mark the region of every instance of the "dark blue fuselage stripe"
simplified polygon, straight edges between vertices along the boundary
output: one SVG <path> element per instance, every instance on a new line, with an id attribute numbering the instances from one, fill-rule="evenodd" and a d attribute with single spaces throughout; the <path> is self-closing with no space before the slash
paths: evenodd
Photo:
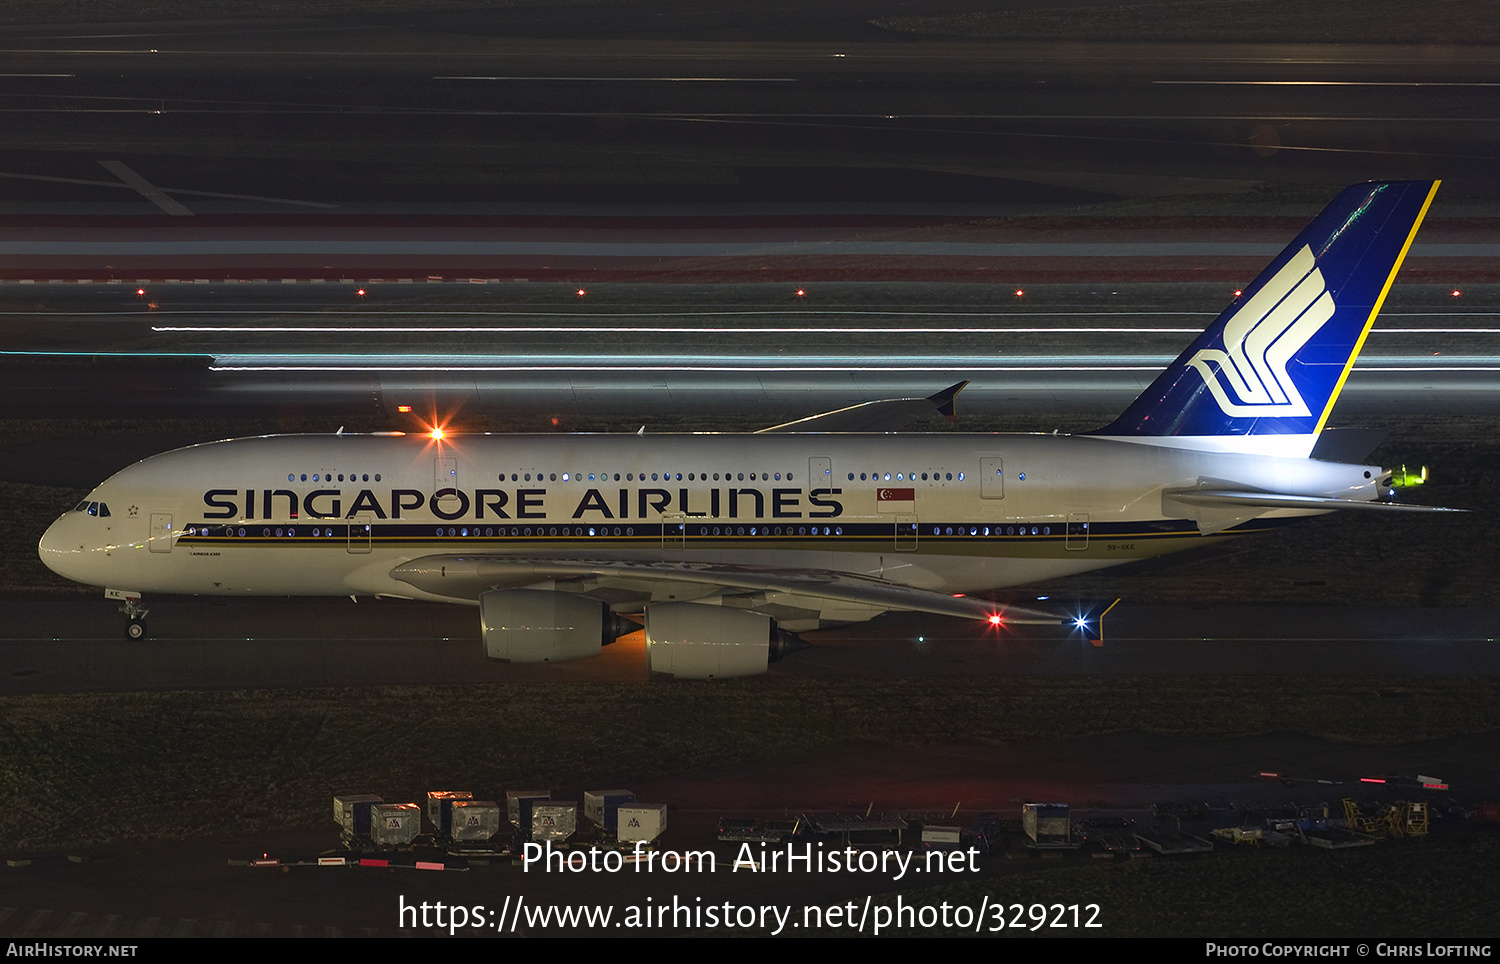
<path id="1" fill-rule="evenodd" d="M 593 541 L 618 538 L 625 541 L 728 538 L 770 541 L 801 538 L 878 540 L 888 541 L 896 537 L 967 544 L 976 540 L 1009 543 L 1032 543 L 1065 540 L 1148 540 L 1200 535 L 1196 522 L 1189 520 L 1155 520 L 1148 522 L 1090 523 L 1086 529 L 1063 522 L 1042 524 L 918 523 L 898 531 L 895 519 L 877 522 L 851 522 L 804 525 L 731 524 L 698 522 L 615 525 L 564 524 L 492 526 L 425 523 L 373 523 L 367 534 L 348 524 L 225 525 L 196 523 L 187 527 L 178 543 L 231 545 L 244 540 L 331 544 L 349 540 L 378 542 L 391 540 L 472 539 L 534 540 L 563 538 Z M 1241 533 L 1278 527 L 1294 519 L 1256 519 L 1241 524 L 1226 532 Z"/>

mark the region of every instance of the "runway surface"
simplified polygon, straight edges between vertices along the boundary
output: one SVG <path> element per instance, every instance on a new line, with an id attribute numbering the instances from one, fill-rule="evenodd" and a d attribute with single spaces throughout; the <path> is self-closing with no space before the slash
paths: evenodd
<path id="1" fill-rule="evenodd" d="M 237 31 L 107 33 L 6 31 L 14 78 L 0 109 L 13 154 L 3 177 L 15 203 L 70 195 L 122 210 L 149 207 L 180 218 L 239 205 L 293 212 L 330 204 L 461 203 L 482 184 L 487 202 L 764 202 L 826 205 L 861 200 L 1036 204 L 1241 188 L 1271 173 L 1290 180 L 1419 175 L 1438 162 L 1450 178 L 1491 179 L 1496 111 L 1493 49 L 1482 46 L 989 42 L 872 31 L 860 16 L 861 37 L 847 42 L 750 38 L 546 39 L 488 35 L 442 22 L 305 31 L 287 24 Z M 116 148 L 102 158 L 90 148 L 102 142 Z M 217 146 L 227 137 L 244 146 L 228 151 Z"/>
<path id="2" fill-rule="evenodd" d="M 793 417 L 895 395 L 926 395 L 967 377 L 971 413 L 1117 412 L 1339 187 L 1371 178 L 1444 177 L 1445 185 L 1395 289 L 1385 324 L 1417 332 L 1376 336 L 1346 395 L 1351 414 L 1368 398 L 1412 412 L 1494 412 L 1497 182 L 1495 49 L 1481 45 L 1015 41 L 917 34 L 872 22 L 901 8 L 816 2 L 792 9 L 636 3 L 570 20 L 524 11 L 220 24 L 0 27 L 13 67 L 0 94 L 0 280 L 0 366 L 15 417 L 215 415 L 391 418 L 398 408 L 566 417 L 626 411 L 687 416 L 734 411 Z"/>
<path id="3" fill-rule="evenodd" d="M 417 428 L 401 405 L 424 417 L 500 415 L 568 417 L 633 413 L 649 424 L 654 417 L 741 416 L 745 430 L 882 398 L 926 396 L 966 379 L 959 412 L 984 417 L 1063 413 L 1101 416 L 1121 411 L 1234 297 L 1233 283 L 1129 283 L 1100 279 L 1087 283 L 1010 287 L 961 283 L 717 284 L 702 287 L 671 284 L 589 285 L 581 297 L 570 287 L 527 285 L 370 287 L 362 297 L 350 286 L 178 286 L 172 290 L 56 287 L 0 291 L 0 372 L 11 389 L 6 412 L 14 418 L 211 416 L 253 418 L 305 415 L 360 419 L 381 428 Z M 1500 288 L 1486 284 L 1452 286 L 1399 281 L 1342 395 L 1338 416 L 1492 413 L 1500 409 Z"/>

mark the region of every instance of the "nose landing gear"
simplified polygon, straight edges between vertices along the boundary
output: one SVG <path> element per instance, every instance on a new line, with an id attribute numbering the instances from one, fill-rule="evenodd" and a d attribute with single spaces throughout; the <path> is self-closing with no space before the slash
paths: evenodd
<path id="1" fill-rule="evenodd" d="M 138 640 L 146 638 L 148 634 L 145 618 L 150 610 L 141 604 L 141 598 L 139 594 L 107 590 L 105 594 L 111 598 L 117 598 L 123 601 L 118 610 L 128 618 L 123 631 L 127 639 Z"/>

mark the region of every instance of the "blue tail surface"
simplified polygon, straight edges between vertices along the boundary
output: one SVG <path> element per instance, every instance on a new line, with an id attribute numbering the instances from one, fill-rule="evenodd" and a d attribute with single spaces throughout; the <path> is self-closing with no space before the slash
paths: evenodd
<path id="1" fill-rule="evenodd" d="M 1142 442 L 1306 458 L 1324 426 L 1432 200 L 1440 181 L 1366 183 L 1344 189 L 1114 423 L 1090 434 Z"/>

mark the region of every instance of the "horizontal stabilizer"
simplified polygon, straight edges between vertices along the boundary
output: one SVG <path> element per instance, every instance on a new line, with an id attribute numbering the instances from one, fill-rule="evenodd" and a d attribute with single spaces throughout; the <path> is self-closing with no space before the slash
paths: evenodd
<path id="1" fill-rule="evenodd" d="M 1367 501 L 1313 496 L 1280 494 L 1249 490 L 1221 489 L 1195 489 L 1164 490 L 1163 496 L 1186 504 L 1215 507 L 1241 507 L 1271 509 L 1275 508 L 1321 510 L 1363 510 L 1436 513 L 1463 512 L 1468 510 L 1371 500 Z"/>
<path id="2" fill-rule="evenodd" d="M 926 398 L 901 398 L 872 401 L 762 429 L 755 433 L 864 432 L 897 432 L 927 415 L 938 414 L 949 420 L 956 419 L 956 396 L 968 383 L 967 379 Z"/>

